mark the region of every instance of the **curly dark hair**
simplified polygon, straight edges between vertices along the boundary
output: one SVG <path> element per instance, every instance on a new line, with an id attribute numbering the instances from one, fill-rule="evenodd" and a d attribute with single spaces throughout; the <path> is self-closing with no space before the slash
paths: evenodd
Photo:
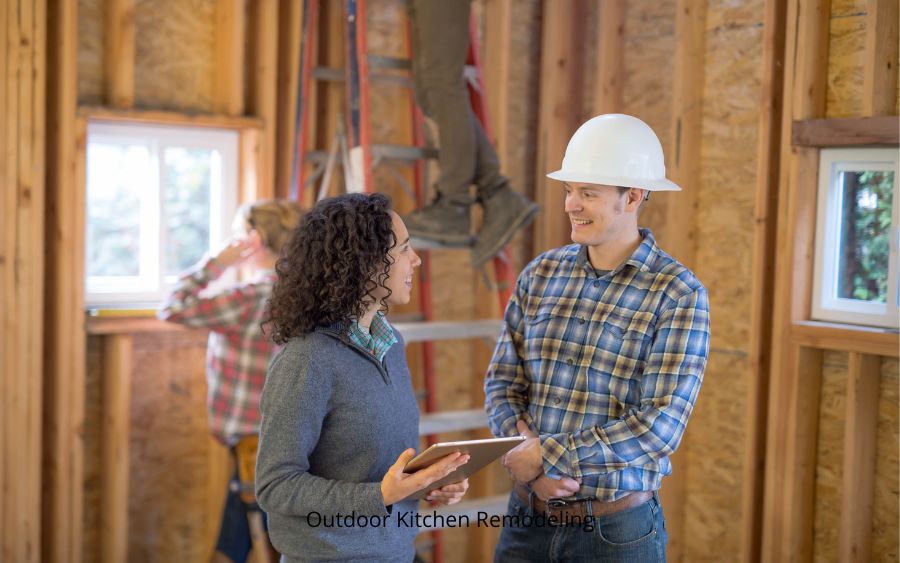
<path id="1" fill-rule="evenodd" d="M 284 344 L 293 337 L 312 332 L 317 327 L 327 327 L 338 321 L 361 318 L 373 300 L 372 293 L 378 286 L 390 291 L 385 285 L 392 260 L 388 252 L 397 242 L 392 227 L 391 200 L 383 194 L 347 194 L 319 201 L 301 220 L 276 263 L 277 280 L 267 304 L 264 325 L 275 343 Z"/>

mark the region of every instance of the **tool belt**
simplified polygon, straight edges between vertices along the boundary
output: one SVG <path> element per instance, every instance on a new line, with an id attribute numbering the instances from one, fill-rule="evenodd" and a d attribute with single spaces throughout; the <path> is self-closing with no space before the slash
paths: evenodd
<path id="1" fill-rule="evenodd" d="M 259 438 L 256 435 L 242 437 L 232 449 L 236 462 L 239 482 L 238 484 L 240 497 L 247 505 L 255 505 L 256 501 L 255 492 L 255 470 Z"/>
<path id="2" fill-rule="evenodd" d="M 600 517 L 612 514 L 643 504 L 653 498 L 653 492 L 645 491 L 635 492 L 615 501 L 603 501 L 591 498 L 570 500 L 558 499 L 550 499 L 546 502 L 531 493 L 526 486 L 517 483 L 514 489 L 515 494 L 524 502 L 529 504 L 535 514 L 543 514 L 561 523 L 571 522 L 578 518 L 582 519 L 587 516 Z"/>

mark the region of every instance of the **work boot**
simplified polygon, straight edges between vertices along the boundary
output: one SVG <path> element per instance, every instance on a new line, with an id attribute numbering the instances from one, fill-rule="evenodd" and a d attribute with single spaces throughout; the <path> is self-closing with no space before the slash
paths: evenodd
<path id="1" fill-rule="evenodd" d="M 471 253 L 471 265 L 478 267 L 500 252 L 509 242 L 515 233 L 529 224 L 534 218 L 539 210 L 539 206 L 510 188 L 506 187 L 482 201 L 484 211 L 482 227 L 478 234 L 478 239 Z"/>
<path id="2" fill-rule="evenodd" d="M 406 215 L 403 219 L 411 238 L 422 239 L 439 243 L 448 246 L 468 247 L 472 245 L 473 237 L 470 231 L 469 210 L 469 205 L 452 203 L 438 196 L 430 205 Z"/>

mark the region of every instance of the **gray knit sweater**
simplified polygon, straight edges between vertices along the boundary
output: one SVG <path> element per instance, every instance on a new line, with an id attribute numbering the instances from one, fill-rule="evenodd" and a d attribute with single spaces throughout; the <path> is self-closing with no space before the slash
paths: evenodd
<path id="1" fill-rule="evenodd" d="M 271 360 L 261 400 L 262 418 L 256 480 L 258 503 L 268 513 L 270 540 L 287 562 L 324 561 L 413 561 L 414 555 L 413 540 L 417 531 L 407 516 L 416 510 L 416 501 L 401 502 L 386 509 L 380 489 L 381 479 L 403 450 L 418 446 L 418 408 L 412 388 L 402 339 L 387 352 L 383 363 L 333 330 L 326 329 L 293 339 Z"/>

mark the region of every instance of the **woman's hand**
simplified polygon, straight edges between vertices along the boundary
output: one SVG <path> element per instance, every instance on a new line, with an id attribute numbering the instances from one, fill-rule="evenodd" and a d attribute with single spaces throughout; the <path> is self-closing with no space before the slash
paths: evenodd
<path id="1" fill-rule="evenodd" d="M 431 465 L 414 473 L 405 473 L 404 469 L 408 462 L 414 458 L 416 450 L 409 448 L 402 453 L 388 471 L 381 482 L 381 490 L 384 500 L 385 506 L 389 506 L 405 498 L 411 494 L 445 477 L 469 461 L 469 455 L 457 452 L 447 455 Z M 467 481 L 465 487 L 468 487 Z"/>
<path id="2" fill-rule="evenodd" d="M 253 256 L 259 251 L 260 247 L 258 236 L 248 236 L 244 237 L 235 237 L 229 240 L 220 251 L 216 254 L 214 258 L 223 268 L 227 268 L 238 265 L 246 261 Z"/>
<path id="3" fill-rule="evenodd" d="M 468 478 L 458 482 L 446 485 L 438 489 L 430 491 L 426 497 L 426 500 L 433 502 L 439 505 L 450 505 L 458 503 L 463 497 L 469 488 Z"/>

